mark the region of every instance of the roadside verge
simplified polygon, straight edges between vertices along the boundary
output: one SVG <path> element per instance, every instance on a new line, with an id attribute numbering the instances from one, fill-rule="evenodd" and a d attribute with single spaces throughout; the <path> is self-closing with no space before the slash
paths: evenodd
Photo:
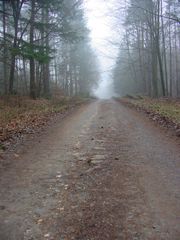
<path id="1" fill-rule="evenodd" d="M 33 134 L 47 126 L 50 121 L 56 117 L 63 117 L 69 113 L 74 108 L 83 104 L 87 103 L 89 99 L 82 98 L 78 97 L 69 98 L 65 97 L 54 98 L 50 100 L 42 99 L 33 100 L 26 97 L 22 97 L 14 96 L 16 97 L 2 98 L 0 100 L 0 152 L 6 150 L 12 143 L 20 138 L 24 135 Z"/>
<path id="2" fill-rule="evenodd" d="M 121 98 L 116 98 L 116 101 L 118 101 L 124 105 L 137 110 L 137 111 L 145 113 L 152 121 L 156 122 L 160 125 L 167 129 L 169 129 L 173 131 L 177 137 L 180 137 L 180 100 L 174 99 L 163 98 L 157 99 L 153 99 L 146 97 L 125 97 Z"/>

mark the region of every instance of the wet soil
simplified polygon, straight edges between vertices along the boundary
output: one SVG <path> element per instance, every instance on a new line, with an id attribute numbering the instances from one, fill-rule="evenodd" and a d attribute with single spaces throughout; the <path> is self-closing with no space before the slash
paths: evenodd
<path id="1" fill-rule="evenodd" d="M 179 188 L 180 178 L 179 164 L 180 156 L 180 144 L 179 140 L 161 129 L 145 117 L 134 110 L 127 108 L 113 100 L 97 101 L 81 107 L 65 118 L 58 121 L 44 132 L 4 156 L 6 162 L 0 171 L 0 240 L 31 240 L 36 239 L 67 240 L 71 239 L 80 240 L 106 240 L 164 239 L 175 240 L 180 238 L 180 192 Z"/>

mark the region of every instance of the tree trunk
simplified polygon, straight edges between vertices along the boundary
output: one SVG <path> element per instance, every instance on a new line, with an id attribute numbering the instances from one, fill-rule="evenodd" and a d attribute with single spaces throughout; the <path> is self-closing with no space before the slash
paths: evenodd
<path id="1" fill-rule="evenodd" d="M 20 15 L 21 9 L 24 2 L 23 0 L 18 0 L 16 1 L 10 0 L 10 3 L 12 7 L 14 23 L 14 36 L 12 49 L 11 58 L 10 68 L 9 83 L 9 94 L 13 94 L 14 81 L 15 69 L 16 57 L 17 53 L 16 53 L 18 46 L 18 26 Z"/>
<path id="2" fill-rule="evenodd" d="M 157 28 L 156 39 L 157 55 L 159 63 L 160 77 L 161 81 L 162 95 L 165 96 L 165 91 L 164 76 L 162 61 L 162 59 L 160 47 L 160 2 L 159 0 L 157 1 L 158 7 L 157 12 L 158 10 L 157 21 Z"/>
<path id="3" fill-rule="evenodd" d="M 175 29 L 175 65 L 176 79 L 176 97 L 178 97 L 179 93 L 179 79 L 178 64 L 178 57 L 179 53 L 178 55 L 177 39 L 177 26 L 176 24 L 178 23 L 175 23 L 174 27 Z"/>
<path id="4" fill-rule="evenodd" d="M 25 94 L 29 93 L 28 92 L 27 80 L 26 67 L 26 61 L 27 60 L 23 59 L 23 72 L 24 82 L 25 90 Z"/>
<path id="5" fill-rule="evenodd" d="M 34 56 L 30 57 L 30 97 L 34 99 L 36 99 L 36 93 L 35 76 L 35 66 L 34 57 L 32 57 Z M 30 28 L 30 44 L 32 48 L 33 53 L 34 52 L 33 48 L 34 40 L 34 28 L 35 12 L 35 0 L 32 0 L 31 3 L 31 11 Z"/>
<path id="6" fill-rule="evenodd" d="M 49 62 L 48 62 L 44 64 L 44 71 L 43 82 L 44 96 L 45 98 L 49 98 L 50 96 L 50 85 L 49 81 L 50 76 L 48 75 L 50 75 L 49 70 Z M 45 14 L 43 10 L 43 23 L 45 19 L 45 23 L 48 24 L 49 22 L 49 13 L 48 9 L 49 8 L 45 9 Z M 45 44 L 46 50 L 45 50 L 46 55 L 49 55 L 49 40 L 48 35 L 45 40 Z M 46 27 L 46 35 L 48 32 L 48 27 Z M 44 36 L 44 31 L 43 33 L 43 38 Z"/>
<path id="7" fill-rule="evenodd" d="M 162 16 L 163 16 L 163 4 L 162 0 L 161 1 L 161 23 L 162 27 L 161 25 L 162 37 L 163 51 L 164 67 L 164 77 L 165 81 L 164 79 L 165 83 L 164 83 L 165 85 L 165 95 L 168 96 L 168 79 L 167 64 L 166 48 L 165 34 L 164 27 L 164 20 Z"/>
<path id="8" fill-rule="evenodd" d="M 172 49 L 171 34 L 171 22 L 169 19 L 169 95 L 172 96 Z M 169 14 L 170 16 L 171 9 L 170 4 L 169 7 Z"/>
<path id="9" fill-rule="evenodd" d="M 11 60 L 10 69 L 9 84 L 9 94 L 13 94 L 14 81 L 15 69 L 16 55 L 15 51 L 17 50 L 17 42 L 18 26 L 18 22 L 16 19 L 15 28 L 15 33 L 13 45 L 12 52 Z"/>
<path id="10" fill-rule="evenodd" d="M 78 93 L 78 80 L 77 71 L 77 67 L 75 64 L 74 68 L 74 72 L 75 84 L 75 94 L 77 97 Z"/>
<path id="11" fill-rule="evenodd" d="M 3 57 L 4 59 L 3 64 L 3 68 L 4 72 L 3 70 L 4 86 L 4 94 L 6 95 L 8 93 L 8 89 L 7 74 L 7 54 L 6 39 L 6 10 L 5 1 L 3 1 L 3 38 L 4 42 Z"/>

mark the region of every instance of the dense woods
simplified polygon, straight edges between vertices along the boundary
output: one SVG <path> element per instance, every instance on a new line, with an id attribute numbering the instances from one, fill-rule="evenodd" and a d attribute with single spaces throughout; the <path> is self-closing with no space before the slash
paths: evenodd
<path id="1" fill-rule="evenodd" d="M 114 76 L 114 81 L 116 92 L 121 95 L 130 94 L 145 94 L 154 97 L 165 96 L 176 97 L 180 97 L 180 2 L 177 0 L 131 0 L 124 6 L 117 6 L 117 13 L 124 13 L 124 20 L 123 24 L 124 28 L 124 35 L 120 45 L 119 46 L 119 52 L 113 74 Z"/>
<path id="2" fill-rule="evenodd" d="M 1 0 L 0 5 L 0 94 L 5 95 L 10 94 L 29 95 L 34 99 L 38 97 L 44 97 L 48 98 L 54 93 L 58 92 L 68 96 L 79 95 L 88 95 L 98 79 L 98 65 L 95 54 L 91 48 L 89 38 L 89 30 L 87 29 L 83 10 L 82 1 L 78 0 L 33 0 L 29 1 L 25 0 Z"/>

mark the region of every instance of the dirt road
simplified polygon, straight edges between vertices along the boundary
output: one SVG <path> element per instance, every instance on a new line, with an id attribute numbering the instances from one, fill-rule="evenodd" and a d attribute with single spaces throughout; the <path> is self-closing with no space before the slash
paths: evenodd
<path id="1" fill-rule="evenodd" d="M 158 240 L 162 239 L 176 240 L 180 239 L 180 173 L 179 169 L 180 153 L 180 144 L 176 138 L 166 135 L 165 131 L 156 126 L 143 115 L 125 107 L 113 100 L 97 101 L 81 107 L 32 140 L 27 141 L 23 146 L 19 147 L 7 157 L 7 164 L 0 171 L 0 240 L 36 240 L 40 239 L 63 240 L 126 240 L 144 240 L 149 239 Z"/>

